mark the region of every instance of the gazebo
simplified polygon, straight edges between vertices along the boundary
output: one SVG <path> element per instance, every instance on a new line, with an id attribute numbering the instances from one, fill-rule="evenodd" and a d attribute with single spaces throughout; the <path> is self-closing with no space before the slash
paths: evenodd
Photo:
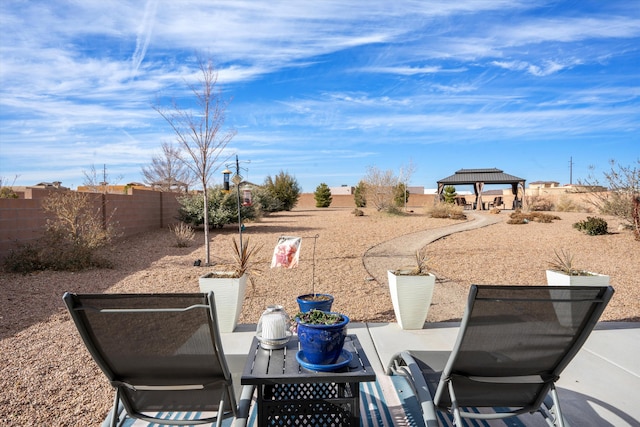
<path id="1" fill-rule="evenodd" d="M 438 201 L 442 198 L 442 194 L 445 186 L 451 185 L 455 186 L 460 185 L 473 185 L 474 191 L 476 198 L 475 208 L 478 210 L 483 210 L 482 193 L 485 184 L 511 184 L 512 192 L 514 196 L 513 209 L 523 206 L 525 187 L 525 179 L 504 173 L 503 171 L 495 168 L 489 168 L 487 169 L 461 169 L 455 172 L 455 174 L 438 181 Z"/>

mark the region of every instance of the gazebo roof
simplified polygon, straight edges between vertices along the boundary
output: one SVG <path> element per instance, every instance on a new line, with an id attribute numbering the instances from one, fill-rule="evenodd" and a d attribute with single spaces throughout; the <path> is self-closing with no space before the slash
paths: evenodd
<path id="1" fill-rule="evenodd" d="M 488 168 L 486 169 L 461 169 L 455 172 L 455 174 L 438 181 L 437 182 L 440 188 L 441 185 L 463 185 L 468 184 L 473 185 L 479 182 L 486 184 L 513 184 L 524 183 L 525 179 L 504 173 L 503 171 L 496 168 Z"/>

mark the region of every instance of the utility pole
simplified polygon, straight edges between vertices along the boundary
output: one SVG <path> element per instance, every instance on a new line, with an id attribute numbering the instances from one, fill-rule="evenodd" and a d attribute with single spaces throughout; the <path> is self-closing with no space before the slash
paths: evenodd
<path id="1" fill-rule="evenodd" d="M 572 157 L 570 157 L 569 165 L 570 173 L 570 185 L 572 185 L 572 170 L 573 166 Z"/>

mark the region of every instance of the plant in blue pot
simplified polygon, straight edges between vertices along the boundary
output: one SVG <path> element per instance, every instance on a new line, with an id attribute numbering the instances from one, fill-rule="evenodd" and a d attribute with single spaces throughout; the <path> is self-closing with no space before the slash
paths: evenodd
<path id="1" fill-rule="evenodd" d="M 343 349 L 349 318 L 345 315 L 340 313 L 312 310 L 298 313 L 295 318 L 297 325 L 297 333 L 301 349 L 296 356 L 299 362 L 303 367 L 314 370 L 327 370 L 338 369 L 349 363 L 352 357 L 351 353 Z"/>
<path id="2" fill-rule="evenodd" d="M 334 298 L 331 294 L 323 294 L 311 293 L 303 295 L 297 297 L 297 301 L 299 308 L 300 312 L 306 313 L 312 310 L 317 310 L 321 311 L 330 312 Z"/>

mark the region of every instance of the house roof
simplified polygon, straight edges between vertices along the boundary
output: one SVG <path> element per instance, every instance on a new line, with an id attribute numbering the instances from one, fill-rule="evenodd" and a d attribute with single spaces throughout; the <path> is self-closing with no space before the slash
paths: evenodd
<path id="1" fill-rule="evenodd" d="M 438 185 L 461 185 L 468 184 L 472 185 L 478 182 L 481 182 L 485 184 L 513 184 L 524 183 L 525 179 L 504 173 L 503 171 L 496 168 L 488 168 L 484 169 L 461 169 L 455 172 L 455 174 L 438 181 Z"/>

